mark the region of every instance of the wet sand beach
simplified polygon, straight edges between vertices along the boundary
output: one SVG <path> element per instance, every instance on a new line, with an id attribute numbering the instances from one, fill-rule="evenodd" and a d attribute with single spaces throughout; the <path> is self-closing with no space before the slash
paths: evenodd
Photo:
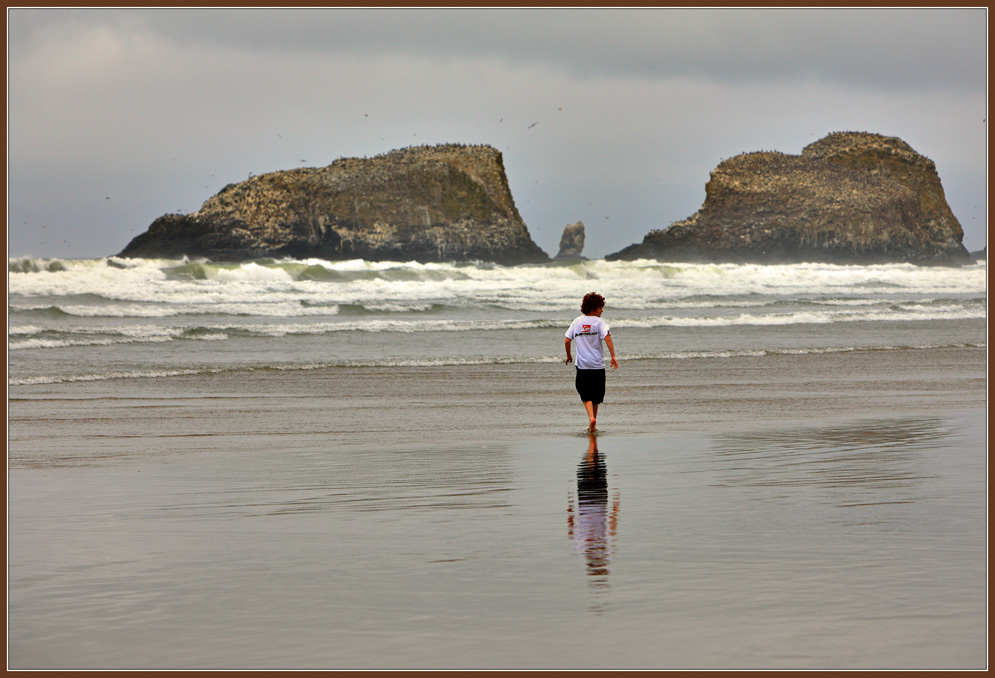
<path id="1" fill-rule="evenodd" d="M 573 384 L 573 367 L 557 363 L 530 364 L 335 368 L 308 371 L 252 370 L 152 379 L 130 379 L 10 388 L 10 463 L 12 467 L 72 464 L 76 453 L 83 464 L 118 455 L 143 457 L 188 450 L 361 446 L 418 447 L 465 442 L 510 442 L 583 433 L 588 424 Z M 985 348 L 945 348 L 732 357 L 724 359 L 624 360 L 621 370 L 608 373 L 608 396 L 600 416 L 601 434 L 647 436 L 678 431 L 730 431 L 796 421 L 901 415 L 985 407 Z"/>
<path id="2" fill-rule="evenodd" d="M 954 347 L 680 360 L 627 360 L 610 376 L 597 436 L 590 439 L 569 368 L 555 363 L 421 367 L 332 367 L 305 371 L 251 370 L 161 378 L 8 387 L 8 560 L 9 668 L 241 668 L 774 668 L 907 669 L 984 668 L 986 664 L 986 349 Z"/>

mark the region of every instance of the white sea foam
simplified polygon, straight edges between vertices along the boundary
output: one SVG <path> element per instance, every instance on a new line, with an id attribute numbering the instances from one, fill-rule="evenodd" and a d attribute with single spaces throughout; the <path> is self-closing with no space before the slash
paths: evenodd
<path id="1" fill-rule="evenodd" d="M 8 326 L 8 336 L 30 335 L 39 333 L 45 331 L 44 328 L 31 325 L 26 325 L 22 326 Z"/>
<path id="2" fill-rule="evenodd" d="M 38 385 L 83 382 L 105 381 L 117 379 L 149 379 L 190 375 L 216 373 L 223 370 L 178 369 L 180 370 L 166 370 L 124 371 L 69 375 L 45 375 L 8 379 L 8 385 Z"/>
<path id="3" fill-rule="evenodd" d="M 56 339 L 34 338 L 22 341 L 14 341 L 8 342 L 8 350 L 13 351 L 31 349 L 54 349 L 78 346 L 108 346 L 118 344 L 151 343 L 162 343 L 172 341 L 172 337 L 166 336 L 147 336 L 143 337 L 90 338 Z"/>
<path id="4" fill-rule="evenodd" d="M 78 346 L 107 346 L 119 344 L 165 343 L 178 339 L 201 341 L 218 341 L 228 339 L 227 334 L 214 330 L 191 332 L 190 328 L 131 325 L 126 326 L 91 328 L 84 327 L 68 328 L 58 331 L 35 328 L 33 333 L 20 332 L 16 335 L 17 339 L 8 340 L 8 350 L 13 351 L 32 349 L 54 349 Z M 19 337 L 30 337 L 25 339 Z"/>
<path id="5" fill-rule="evenodd" d="M 879 305 L 883 302 L 879 299 L 846 299 L 835 298 L 831 299 L 814 299 L 809 302 L 816 305 L 837 306 L 870 306 Z"/>
<path id="6" fill-rule="evenodd" d="M 217 269 L 214 279 L 223 282 L 261 283 L 278 282 L 289 282 L 293 280 L 293 276 L 287 271 L 282 268 L 273 266 L 261 266 L 255 263 L 249 262 L 236 268 L 230 269 L 223 268 Z"/>
<path id="7" fill-rule="evenodd" d="M 28 340 L 8 343 L 8 351 L 14 351 L 32 349 L 57 349 L 71 347 L 88 346 L 92 347 L 101 346 L 107 346 L 119 344 L 150 343 L 162 343 L 172 341 L 170 337 L 149 337 L 141 339 L 133 338 L 97 338 L 75 339 L 50 339 L 34 338 Z"/>
<path id="8" fill-rule="evenodd" d="M 195 263 L 204 279 L 172 279 L 167 271 L 192 264 L 178 261 L 110 260 L 63 260 L 51 271 L 52 263 L 40 259 L 27 266 L 9 259 L 9 293 L 22 298 L 95 295 L 112 301 L 154 305 L 165 308 L 228 304 L 288 304 L 283 312 L 304 314 L 291 306 L 293 302 L 312 306 L 350 304 L 404 307 L 434 303 L 471 304 L 521 310 L 575 309 L 580 294 L 595 289 L 607 297 L 612 308 L 634 310 L 660 308 L 677 303 L 721 303 L 721 299 L 771 295 L 819 298 L 860 298 L 872 295 L 905 294 L 937 297 L 986 293 L 986 267 L 984 263 L 958 268 L 937 268 L 898 264 L 871 266 L 841 266 L 824 264 L 758 265 L 663 264 L 645 260 L 626 262 L 588 261 L 569 266 L 517 266 L 348 261 L 328 262 L 317 260 L 231 264 Z M 331 280 L 298 279 L 302 271 L 318 269 L 340 276 Z M 155 314 L 163 310 L 141 310 L 136 305 L 115 311 Z"/>
<path id="9" fill-rule="evenodd" d="M 46 349 L 65 348 L 75 346 L 105 346 L 117 343 L 123 343 L 124 340 L 118 341 L 111 339 L 51 339 L 34 338 L 21 341 L 8 341 L 8 351 L 14 351 L 32 349 Z"/>
<path id="10" fill-rule="evenodd" d="M 265 323 L 255 321 L 240 323 L 221 322 L 198 325 L 152 325 L 143 323 L 131 325 L 62 327 L 54 330 L 34 325 L 15 327 L 9 332 L 8 350 L 49 349 L 76 346 L 104 346 L 113 344 L 160 343 L 178 340 L 225 341 L 234 333 L 244 336 L 272 337 L 322 335 L 344 332 L 393 333 L 405 334 L 439 332 L 445 333 L 559 329 L 567 322 L 564 318 L 520 318 L 485 320 L 469 318 L 439 318 L 429 316 L 410 318 L 351 318 L 333 321 L 329 320 Z M 983 304 L 970 302 L 966 303 L 910 303 L 842 306 L 777 312 L 751 312 L 684 315 L 660 314 L 610 318 L 611 327 L 643 329 L 674 327 L 693 328 L 716 328 L 746 326 L 780 326 L 866 322 L 904 322 L 985 319 L 987 312 Z M 320 309 L 316 315 L 329 317 L 328 309 Z M 275 317 L 292 317 L 274 312 Z M 266 317 L 265 312 L 254 317 Z"/>
<path id="11" fill-rule="evenodd" d="M 334 305 L 324 306 L 304 306 L 297 300 L 270 303 L 207 303 L 193 304 L 185 303 L 166 306 L 157 304 L 141 305 L 134 304 L 120 305 L 75 305 L 69 304 L 56 306 L 57 309 L 71 316 L 96 318 L 100 317 L 115 318 L 166 318 L 187 315 L 219 315 L 242 316 L 283 317 L 330 316 L 338 314 L 338 307 Z M 14 305 L 13 310 L 28 310 Z"/>
<path id="12" fill-rule="evenodd" d="M 8 385 L 37 385 L 129 379 L 152 379 L 215 374 L 226 372 L 252 372 L 268 370 L 287 372 L 301 372 L 334 368 L 460 367 L 467 366 L 531 364 L 559 364 L 563 362 L 562 356 L 543 356 L 507 358 L 502 357 L 408 358 L 368 359 L 290 364 L 265 364 L 224 368 L 192 368 L 165 370 L 110 371 L 103 373 L 93 373 L 8 377 Z M 968 343 L 964 344 L 884 345 L 821 347 L 798 349 L 767 349 L 692 351 L 678 351 L 621 355 L 622 362 L 652 360 L 673 361 L 694 360 L 723 360 L 735 358 L 792 355 L 801 356 L 870 351 L 926 350 L 949 348 L 984 348 L 985 344 Z"/>
<path id="13" fill-rule="evenodd" d="M 894 321 L 985 318 L 985 308 L 980 306 L 954 306 L 945 307 L 919 307 L 906 308 L 899 306 L 889 309 L 875 309 L 868 311 L 806 311 L 759 314 L 743 313 L 725 316 L 647 316 L 631 318 L 613 318 L 610 323 L 614 327 L 624 328 L 687 327 L 714 327 L 752 325 L 822 324 L 867 321 Z M 282 336 L 290 334 L 321 334 L 347 331 L 412 333 L 419 332 L 457 332 L 559 328 L 565 324 L 563 319 L 531 319 L 490 321 L 453 319 L 429 319 L 374 319 L 345 322 L 294 324 L 263 324 L 240 327 L 245 331 L 273 336 Z M 231 325 L 219 329 L 234 329 Z"/>
<path id="14" fill-rule="evenodd" d="M 758 314 L 743 313 L 732 316 L 663 317 L 655 317 L 613 320 L 611 324 L 618 327 L 637 327 L 641 328 L 662 327 L 719 327 L 749 325 L 769 325 L 827 324 L 838 323 L 887 321 L 892 322 L 969 319 L 986 318 L 985 308 L 968 308 L 952 306 L 937 308 L 930 307 L 910 308 L 897 307 L 893 310 L 862 312 L 834 312 L 802 311 L 786 313 Z"/>
<path id="15" fill-rule="evenodd" d="M 410 312 L 427 311 L 432 308 L 432 304 L 415 304 L 409 305 L 386 303 L 371 303 L 362 305 L 365 310 L 373 312 L 387 312 L 391 313 Z"/>

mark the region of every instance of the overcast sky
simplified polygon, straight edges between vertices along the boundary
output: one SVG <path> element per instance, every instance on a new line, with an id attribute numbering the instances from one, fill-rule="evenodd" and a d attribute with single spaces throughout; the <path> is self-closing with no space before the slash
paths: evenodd
<path id="1" fill-rule="evenodd" d="M 449 142 L 490 144 L 502 151 L 513 196 L 536 244 L 555 256 L 563 226 L 581 220 L 586 226 L 585 256 L 602 257 L 699 210 L 709 173 L 721 160 L 743 152 L 773 150 L 794 154 L 832 131 L 865 131 L 900 137 L 935 164 L 970 251 L 986 245 L 987 133 L 987 9 L 605 9 L 536 9 L 60 10 L 8 9 L 8 254 L 94 258 L 117 253 L 162 213 L 193 211 L 225 185 L 263 172 L 328 164 L 340 157 L 369 157 L 407 146 Z"/>

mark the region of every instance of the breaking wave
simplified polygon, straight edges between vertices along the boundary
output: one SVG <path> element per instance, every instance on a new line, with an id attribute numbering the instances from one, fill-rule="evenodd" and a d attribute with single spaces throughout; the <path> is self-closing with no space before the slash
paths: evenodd
<path id="1" fill-rule="evenodd" d="M 596 260 L 573 263 L 506 267 L 490 264 L 343 261 L 265 259 L 231 264 L 202 261 L 126 259 L 110 258 L 85 260 L 8 259 L 9 291 L 16 311 L 53 308 L 72 314 L 150 317 L 203 313 L 277 315 L 301 315 L 331 313 L 342 306 L 381 312 L 415 312 L 438 307 L 491 307 L 519 311 L 574 310 L 579 293 L 595 289 L 607 297 L 615 310 L 646 310 L 672 308 L 676 304 L 714 305 L 729 302 L 764 302 L 752 297 L 785 296 L 810 299 L 859 299 L 876 294 L 944 297 L 966 294 L 983 295 L 987 287 L 985 262 L 959 268 L 919 267 L 909 264 L 854 266 L 819 264 L 751 265 L 725 264 L 665 264 L 654 261 L 611 262 Z M 29 303 L 33 300 L 56 298 L 61 303 Z"/>
<path id="2" fill-rule="evenodd" d="M 64 375 L 46 375 L 8 378 L 8 385 L 38 385 L 130 379 L 151 379 L 231 373 L 274 372 L 303 372 L 326 369 L 349 368 L 424 368 L 499 365 L 562 364 L 563 360 L 559 355 L 515 358 L 465 357 L 461 358 L 406 358 L 346 360 L 300 364 L 268 364 L 232 367 L 211 367 L 156 370 L 115 371 Z M 669 360 L 719 360 L 735 358 L 786 355 L 800 356 L 875 351 L 898 351 L 965 348 L 984 348 L 985 344 L 971 343 L 954 344 L 855 346 L 791 349 L 718 350 L 714 351 L 676 351 L 625 355 L 624 361 Z"/>

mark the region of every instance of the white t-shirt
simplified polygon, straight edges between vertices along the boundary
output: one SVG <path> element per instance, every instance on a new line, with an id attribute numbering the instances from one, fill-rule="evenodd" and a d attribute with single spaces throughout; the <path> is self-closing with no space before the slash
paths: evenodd
<path id="1" fill-rule="evenodd" d="M 599 317 L 582 315 L 577 317 L 571 324 L 565 335 L 569 339 L 576 350 L 575 364 L 578 369 L 605 369 L 605 364 L 602 346 L 602 342 L 609 333 L 609 325 Z"/>

